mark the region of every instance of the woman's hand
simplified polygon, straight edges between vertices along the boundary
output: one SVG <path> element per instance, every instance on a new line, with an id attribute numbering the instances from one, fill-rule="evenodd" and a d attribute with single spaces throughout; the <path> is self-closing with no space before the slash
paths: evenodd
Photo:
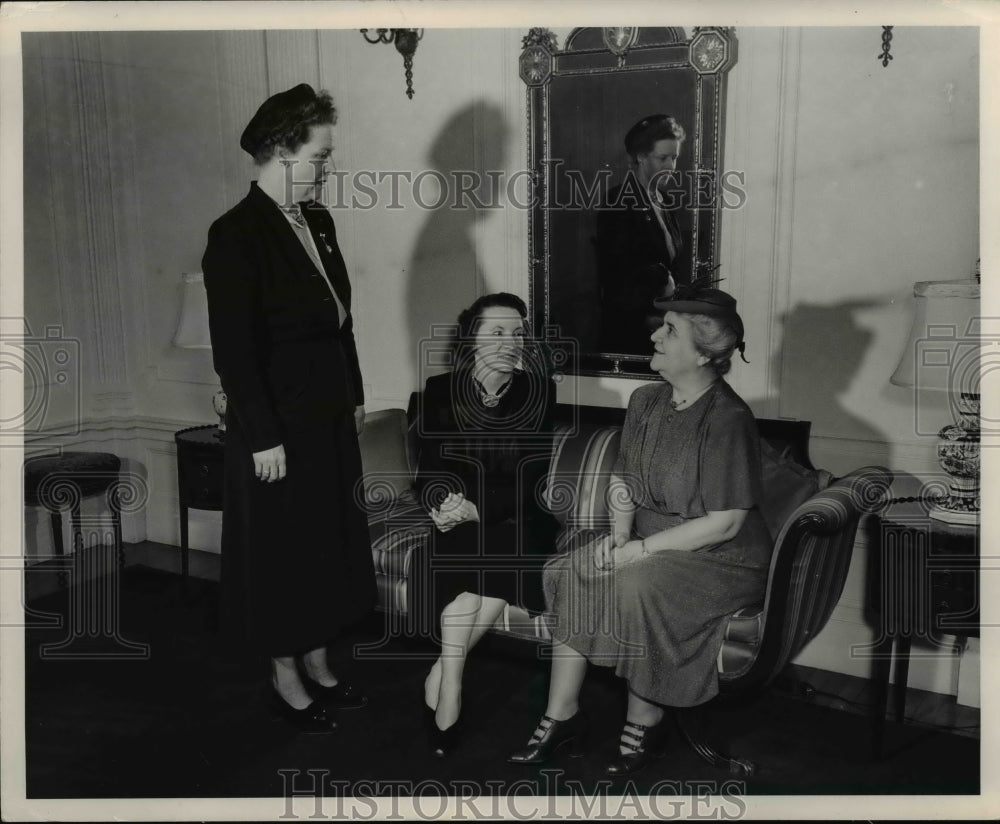
<path id="1" fill-rule="evenodd" d="M 611 535 L 605 536 L 595 548 L 594 563 L 596 568 L 603 571 L 610 571 L 636 561 L 644 555 L 642 540 L 626 540 L 619 545 L 620 534 L 613 537 Z"/>
<path id="2" fill-rule="evenodd" d="M 599 538 L 594 547 L 594 565 L 597 570 L 613 570 L 615 546 L 612 536 L 610 534 Z"/>
<path id="3" fill-rule="evenodd" d="M 475 504 L 467 499 L 460 493 L 450 493 L 438 507 L 431 510 L 430 515 L 440 531 L 446 532 L 460 524 L 468 521 L 479 522 L 478 510 Z"/>
<path id="4" fill-rule="evenodd" d="M 640 540 L 629 540 L 624 545 L 617 547 L 614 551 L 614 563 L 616 567 L 623 566 L 638 560 L 647 554 L 643 550 L 643 542 Z"/>
<path id="5" fill-rule="evenodd" d="M 254 471 L 258 480 L 269 483 L 282 480 L 286 475 L 286 458 L 283 445 L 279 445 L 270 449 L 253 453 Z"/>
<path id="6" fill-rule="evenodd" d="M 360 436 L 364 430 L 365 418 L 365 410 L 363 405 L 356 407 L 354 414 L 357 435 Z"/>

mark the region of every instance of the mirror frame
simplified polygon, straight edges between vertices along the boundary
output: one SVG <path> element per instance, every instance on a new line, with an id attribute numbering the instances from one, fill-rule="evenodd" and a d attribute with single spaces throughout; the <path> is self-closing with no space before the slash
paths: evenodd
<path id="1" fill-rule="evenodd" d="M 549 202 L 549 175 L 545 172 L 556 156 L 551 143 L 550 99 L 551 85 L 562 77 L 603 76 L 619 72 L 678 71 L 693 73 L 694 123 L 683 123 L 692 156 L 692 169 L 698 180 L 698 205 L 691 207 L 691 277 L 715 270 L 720 248 L 719 228 L 722 199 L 719 194 L 724 136 L 725 104 L 727 72 L 736 63 L 736 41 L 732 28 L 710 27 L 694 28 L 689 39 L 681 27 L 628 29 L 577 28 L 568 36 L 564 50 L 558 50 L 553 33 L 546 28 L 532 28 L 524 39 L 518 73 L 527 87 L 527 130 L 530 203 L 528 234 L 530 275 L 529 304 L 532 322 L 539 335 L 555 343 L 562 333 L 553 324 L 550 312 L 552 293 L 550 262 L 553 256 Z M 564 342 L 553 347 L 562 353 L 558 369 L 576 375 L 652 378 L 648 366 L 651 356 L 575 351 L 578 347 Z M 703 200 L 702 182 L 707 184 L 708 199 Z"/>

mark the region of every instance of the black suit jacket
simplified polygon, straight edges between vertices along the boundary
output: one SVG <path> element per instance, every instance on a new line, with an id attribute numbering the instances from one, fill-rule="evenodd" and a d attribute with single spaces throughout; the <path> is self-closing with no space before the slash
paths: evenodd
<path id="1" fill-rule="evenodd" d="M 246 198 L 211 225 L 202 263 L 207 293 L 214 363 L 232 410 L 253 452 L 281 445 L 291 432 L 320 424 L 363 403 L 363 388 L 350 313 L 351 291 L 344 261 L 338 246 L 333 219 L 323 205 L 311 204 L 302 208 L 329 279 L 348 314 L 342 326 L 329 287 L 274 201 L 253 182 Z"/>
<path id="2" fill-rule="evenodd" d="M 670 275 L 677 284 L 688 282 L 689 274 L 683 271 L 683 261 L 687 259 L 683 235 L 673 209 L 662 212 L 676 252 L 671 256 L 659 222 L 644 188 L 632 176 L 631 181 L 610 191 L 608 204 L 601 208 L 597 215 L 595 245 L 602 302 L 602 346 L 605 350 L 645 354 L 651 345 L 645 319 L 653 310 L 652 300 L 661 295 Z"/>

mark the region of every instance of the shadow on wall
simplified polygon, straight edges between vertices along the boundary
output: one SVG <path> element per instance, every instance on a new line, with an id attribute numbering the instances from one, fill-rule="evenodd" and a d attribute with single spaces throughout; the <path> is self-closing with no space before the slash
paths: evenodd
<path id="1" fill-rule="evenodd" d="M 772 373 L 777 376 L 780 399 L 759 400 L 747 399 L 759 417 L 788 417 L 811 421 L 813 437 L 819 436 L 880 443 L 885 441 L 885 434 L 846 408 L 840 398 L 849 388 L 875 338 L 873 333 L 857 324 L 855 314 L 858 310 L 875 307 L 881 304 L 868 301 L 855 301 L 828 306 L 800 304 L 781 316 L 782 340 L 772 359 Z"/>
<path id="2" fill-rule="evenodd" d="M 481 210 L 476 203 L 499 209 L 498 196 L 490 193 L 485 171 L 504 169 L 503 141 L 495 138 L 508 130 L 500 110 L 494 107 L 470 104 L 457 111 L 443 126 L 430 150 L 424 183 L 418 191 L 426 212 L 426 219 L 413 251 L 405 280 L 405 304 L 411 342 L 417 367 L 418 387 L 430 375 L 444 370 L 448 365 L 438 357 L 429 362 L 425 352 L 447 348 L 436 344 L 427 345 L 434 325 L 454 324 L 459 313 L 486 290 L 474 235 L 476 219 Z M 455 182 L 468 172 L 477 174 L 481 185 L 464 197 L 460 196 Z M 447 187 L 447 198 L 440 194 L 435 179 Z"/>

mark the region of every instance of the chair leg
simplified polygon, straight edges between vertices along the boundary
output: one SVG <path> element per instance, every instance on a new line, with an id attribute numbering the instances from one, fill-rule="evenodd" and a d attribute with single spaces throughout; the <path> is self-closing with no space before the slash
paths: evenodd
<path id="1" fill-rule="evenodd" d="M 50 510 L 50 520 L 53 536 L 53 544 L 55 553 L 58 557 L 58 564 L 61 565 L 57 573 L 57 578 L 59 589 L 65 589 L 68 584 L 68 575 L 66 569 L 61 566 L 65 564 L 65 551 L 62 530 L 62 512 L 59 510 Z"/>
<path id="2" fill-rule="evenodd" d="M 726 755 L 721 753 L 707 742 L 705 732 L 705 721 L 703 712 L 697 708 L 676 710 L 674 714 L 676 725 L 687 743 L 701 759 L 714 767 L 727 769 L 730 774 L 749 777 L 755 774 L 756 764 L 747 760 Z"/>

